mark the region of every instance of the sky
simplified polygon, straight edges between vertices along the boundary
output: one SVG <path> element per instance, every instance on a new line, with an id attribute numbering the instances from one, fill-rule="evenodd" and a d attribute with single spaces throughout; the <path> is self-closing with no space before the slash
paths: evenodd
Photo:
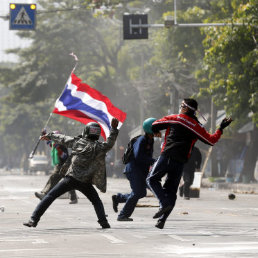
<path id="1" fill-rule="evenodd" d="M 4 20 L 0 18 L 0 62 L 17 62 L 18 60 L 17 56 L 12 54 L 6 54 L 5 51 L 6 49 L 13 48 L 21 47 L 22 48 L 26 47 L 29 45 L 29 41 L 25 40 L 21 40 L 16 34 L 17 31 L 13 30 L 9 30 L 9 20 Z M 6 0 L 0 0 L 0 16 L 4 16 L 9 15 L 9 4 L 12 3 L 37 3 L 37 0 Z"/>

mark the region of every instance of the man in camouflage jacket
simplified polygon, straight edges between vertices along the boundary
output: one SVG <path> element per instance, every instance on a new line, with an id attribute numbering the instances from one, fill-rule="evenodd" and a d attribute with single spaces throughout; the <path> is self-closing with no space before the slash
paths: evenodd
<path id="1" fill-rule="evenodd" d="M 111 127 L 110 134 L 106 142 L 102 142 L 98 141 L 101 130 L 100 126 L 96 123 L 89 123 L 85 128 L 81 139 L 59 134 L 48 133 L 40 138 L 43 140 L 51 140 L 72 149 L 72 160 L 64 179 L 60 182 L 43 198 L 34 211 L 29 221 L 22 224 L 29 227 L 36 227 L 41 217 L 54 200 L 66 192 L 75 189 L 83 193 L 92 203 L 97 215 L 99 224 L 104 228 L 109 228 L 110 226 L 106 218 L 103 204 L 97 192 L 93 186 L 93 183 L 101 192 L 106 192 L 106 173 L 105 158 L 106 154 L 113 146 L 116 140 L 118 133 L 118 119 L 113 118 L 111 122 Z"/>

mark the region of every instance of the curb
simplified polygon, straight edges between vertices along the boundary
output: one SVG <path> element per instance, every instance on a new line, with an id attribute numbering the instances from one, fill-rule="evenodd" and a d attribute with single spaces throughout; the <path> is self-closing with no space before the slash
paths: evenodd
<path id="1" fill-rule="evenodd" d="M 205 188 L 209 188 L 229 190 L 236 193 L 251 194 L 258 194 L 258 184 L 250 184 L 236 183 L 218 182 L 210 182 L 209 179 L 205 178 L 203 179 L 202 180 L 202 187 Z"/>

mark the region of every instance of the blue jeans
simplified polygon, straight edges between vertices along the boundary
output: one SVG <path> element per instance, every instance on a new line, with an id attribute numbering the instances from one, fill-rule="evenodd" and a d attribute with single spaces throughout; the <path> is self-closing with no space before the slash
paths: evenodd
<path id="1" fill-rule="evenodd" d="M 146 181 L 146 176 L 144 176 L 143 172 L 139 170 L 134 171 L 126 172 L 125 174 L 130 183 L 130 186 L 132 190 L 130 194 L 124 194 L 118 193 L 117 196 L 117 202 L 122 203 L 126 202 L 118 217 L 130 217 L 132 214 L 137 204 L 138 200 L 146 196 L 147 191 L 146 188 L 147 188 Z"/>
<path id="2" fill-rule="evenodd" d="M 147 183 L 151 190 L 155 195 L 159 201 L 161 208 L 165 207 L 169 205 L 172 207 L 170 211 L 167 212 L 160 217 L 160 221 L 161 220 L 165 221 L 173 209 L 175 205 L 177 197 L 177 192 L 180 181 L 182 174 L 184 163 L 179 162 L 175 161 L 164 155 L 161 155 L 157 161 L 154 165 L 147 179 Z M 162 178 L 167 174 L 163 187 L 161 183 Z"/>
<path id="3" fill-rule="evenodd" d="M 59 182 L 56 186 L 49 191 L 37 206 L 33 213 L 31 217 L 31 219 L 37 222 L 39 221 L 41 217 L 55 199 L 67 192 L 73 190 L 78 190 L 84 194 L 91 202 L 93 205 L 98 218 L 98 222 L 101 223 L 107 221 L 105 213 L 103 204 L 97 192 L 93 186 L 92 184 L 79 181 L 70 176 L 66 176 L 63 180 Z"/>

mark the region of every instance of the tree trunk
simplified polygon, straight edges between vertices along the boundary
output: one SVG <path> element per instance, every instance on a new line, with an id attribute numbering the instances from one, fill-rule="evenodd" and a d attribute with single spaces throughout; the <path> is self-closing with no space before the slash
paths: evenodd
<path id="1" fill-rule="evenodd" d="M 255 125 L 254 128 L 255 129 L 251 132 L 250 143 L 250 144 L 247 149 L 245 157 L 242 175 L 243 176 L 242 179 L 244 182 L 243 178 L 246 178 L 247 182 L 253 181 L 255 180 L 254 175 L 257 158 L 258 154 L 257 150 L 258 142 L 258 129 Z"/>

